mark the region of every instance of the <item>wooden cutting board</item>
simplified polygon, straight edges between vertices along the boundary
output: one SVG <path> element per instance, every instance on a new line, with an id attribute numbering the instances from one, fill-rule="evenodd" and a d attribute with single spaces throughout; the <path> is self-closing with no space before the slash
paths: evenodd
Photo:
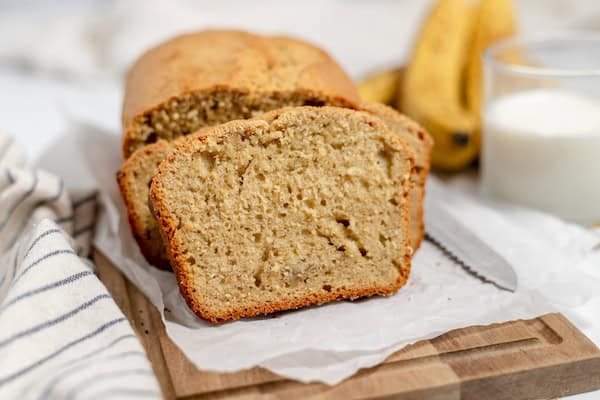
<path id="1" fill-rule="evenodd" d="M 391 355 L 382 365 L 361 371 L 352 377 L 333 387 L 320 384 L 303 384 L 283 378 L 259 367 L 235 373 L 218 373 L 198 370 L 166 335 L 159 313 L 151 303 L 113 266 L 100 254 L 96 254 L 97 273 L 130 321 L 145 347 L 166 399 L 279 399 L 290 400 L 311 398 L 344 400 L 355 399 L 389 399 L 431 400 L 484 399 L 546 399 L 600 389 L 600 350 L 560 314 L 550 314 L 536 319 L 454 330 L 434 339 L 419 342 Z"/>

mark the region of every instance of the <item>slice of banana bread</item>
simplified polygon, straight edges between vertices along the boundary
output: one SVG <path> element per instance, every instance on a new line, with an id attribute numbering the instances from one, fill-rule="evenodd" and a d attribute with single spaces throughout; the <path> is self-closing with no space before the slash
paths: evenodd
<path id="1" fill-rule="evenodd" d="M 433 146 L 433 140 L 429 134 L 420 126 L 417 123 L 388 106 L 378 103 L 366 102 L 362 104 L 361 109 L 365 110 L 380 118 L 391 130 L 402 137 L 413 151 L 415 156 L 415 172 L 412 176 L 412 187 L 409 198 L 410 208 L 410 220 L 409 233 L 413 250 L 415 251 L 419 248 L 424 236 L 424 213 L 423 209 L 426 183 L 430 168 L 431 153 Z"/>
<path id="2" fill-rule="evenodd" d="M 150 181 L 158 169 L 158 165 L 174 146 L 163 140 L 149 145 L 135 151 L 130 158 L 125 161 L 118 175 L 118 181 L 125 204 L 133 235 L 146 259 L 152 264 L 163 269 L 170 269 L 169 260 L 157 227 L 156 223 L 149 210 L 147 202 Z M 418 249 L 422 240 L 424 232 L 423 215 L 423 201 L 425 193 L 425 185 L 429 170 L 432 139 L 418 124 L 389 107 L 376 103 L 364 103 L 361 108 L 382 119 L 391 130 L 404 139 L 415 154 L 415 173 L 411 175 L 412 179 L 412 186 L 409 197 L 410 220 L 409 233 L 413 250 Z"/>
<path id="3" fill-rule="evenodd" d="M 214 323 L 343 299 L 353 299 L 365 296 L 394 294 L 406 281 L 410 270 L 410 246 L 408 232 L 409 209 L 407 200 L 414 161 L 412 152 L 402 139 L 369 113 L 333 107 L 298 107 L 277 110 L 249 120 L 233 121 L 188 137 L 161 163 L 150 189 L 150 203 L 169 253 L 181 292 L 191 309 L 199 316 Z"/>
<path id="4" fill-rule="evenodd" d="M 167 156 L 174 146 L 169 142 L 161 140 L 150 145 L 138 149 L 125 161 L 117 175 L 117 180 L 124 203 L 131 231 L 143 255 L 149 263 L 162 269 L 171 270 L 169 259 L 155 220 L 148 207 L 148 199 L 151 180 L 157 172 L 160 162 Z"/>
<path id="5" fill-rule="evenodd" d="M 128 75 L 126 84 L 122 118 L 124 131 L 123 144 L 123 154 L 126 159 L 138 148 L 161 139 L 169 140 L 191 133 L 204 126 L 210 126 L 236 119 L 245 119 L 266 111 L 286 106 L 316 105 L 355 106 L 360 102 L 355 86 L 347 75 L 327 53 L 318 48 L 298 40 L 284 37 L 266 37 L 238 31 L 213 30 L 183 35 L 166 42 L 146 52 L 134 65 Z"/>

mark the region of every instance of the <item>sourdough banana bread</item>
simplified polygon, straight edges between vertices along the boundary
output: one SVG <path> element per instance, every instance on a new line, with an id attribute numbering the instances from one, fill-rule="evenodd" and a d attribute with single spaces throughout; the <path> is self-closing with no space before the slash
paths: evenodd
<path id="1" fill-rule="evenodd" d="M 182 141 L 161 164 L 151 184 L 150 203 L 169 253 L 181 292 L 191 309 L 201 317 L 214 323 L 337 300 L 376 295 L 391 295 L 405 283 L 409 275 L 411 250 L 408 232 L 408 199 L 415 156 L 405 142 L 369 113 L 334 107 L 295 107 L 276 110 L 248 120 L 234 121 L 205 130 Z"/>
<path id="2" fill-rule="evenodd" d="M 411 246 L 415 252 L 419 247 L 424 236 L 424 210 L 423 210 L 426 182 L 430 167 L 430 162 L 433 145 L 433 141 L 430 135 L 420 126 L 417 123 L 388 106 L 378 103 L 368 102 L 362 104 L 361 108 L 380 118 L 388 127 L 391 130 L 402 137 L 413 151 L 415 156 L 415 172 L 412 176 L 412 187 L 410 195 L 410 224 L 409 231 L 411 242 Z"/>
<path id="3" fill-rule="evenodd" d="M 266 37 L 239 31 L 212 30 L 194 33 L 176 37 L 148 51 L 134 64 L 127 77 L 122 117 L 124 131 L 123 154 L 126 159 L 137 149 L 160 139 L 170 140 L 191 133 L 204 126 L 210 126 L 236 119 L 245 119 L 266 111 L 288 106 L 315 105 L 356 106 L 359 102 L 356 89 L 349 77 L 325 51 L 292 38 L 280 37 Z"/>

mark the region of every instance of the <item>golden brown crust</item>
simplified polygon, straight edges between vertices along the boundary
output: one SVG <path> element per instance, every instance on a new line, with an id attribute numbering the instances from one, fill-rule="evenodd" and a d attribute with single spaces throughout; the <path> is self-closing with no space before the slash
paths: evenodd
<path id="1" fill-rule="evenodd" d="M 173 147 L 167 142 L 161 140 L 151 145 L 138 149 L 122 166 L 120 170 L 117 174 L 117 182 L 119 186 L 132 234 L 136 241 L 143 255 L 149 263 L 161 269 L 167 270 L 171 269 L 170 263 L 162 242 L 158 242 L 149 237 L 148 226 L 143 223 L 145 210 L 142 210 L 138 204 L 141 201 L 147 201 L 144 199 L 140 199 L 135 187 L 141 185 L 146 185 L 146 182 L 140 182 L 139 172 L 141 168 L 145 167 L 146 162 L 145 158 L 151 157 L 157 152 L 161 154 L 165 154 Z"/>
<path id="2" fill-rule="evenodd" d="M 213 310 L 208 309 L 194 297 L 195 290 L 188 279 L 177 274 L 177 280 L 182 294 L 191 310 L 198 316 L 213 323 L 219 323 L 274 313 L 280 311 L 291 310 L 309 306 L 320 305 L 330 302 L 348 299 L 353 300 L 377 295 L 388 296 L 392 295 L 400 289 L 406 282 L 408 276 L 399 276 L 398 280 L 394 284 L 384 287 L 366 289 L 362 290 L 340 289 L 334 289 L 330 292 L 326 292 L 318 295 L 314 294 L 308 295 L 303 298 L 296 299 L 278 302 L 272 302 L 265 305 L 247 307 L 223 314 L 215 314 Z"/>
<path id="3" fill-rule="evenodd" d="M 408 144 L 414 150 L 415 156 L 415 166 L 423 168 L 430 168 L 431 151 L 434 143 L 430 134 L 421 126 L 413 120 L 389 106 L 380 103 L 370 102 L 362 102 L 359 109 L 372 113 L 381 119 L 393 132 L 402 134 Z"/>
<path id="4" fill-rule="evenodd" d="M 146 52 L 133 66 L 127 77 L 122 117 L 124 131 L 123 150 L 125 158 L 130 157 L 132 144 L 136 139 L 135 127 L 155 110 L 171 100 L 190 93 L 210 93 L 226 91 L 239 95 L 251 94 L 256 97 L 275 97 L 293 93 L 323 104 L 354 107 L 359 101 L 355 86 L 347 75 L 327 53 L 320 49 L 300 41 L 284 37 L 269 38 L 239 31 L 209 30 L 176 37 Z"/>
<path id="5" fill-rule="evenodd" d="M 266 123 L 270 123 L 291 111 L 295 113 L 308 112 L 329 112 L 341 119 L 347 118 L 350 113 L 354 113 L 362 118 L 369 124 L 386 132 L 390 140 L 400 144 L 410 162 L 410 174 L 414 171 L 414 157 L 412 151 L 402 138 L 390 131 L 382 121 L 368 113 L 333 107 L 297 107 L 279 109 L 248 120 L 238 120 L 214 127 L 205 129 L 182 140 L 179 144 L 160 165 L 150 190 L 150 199 L 151 209 L 158 223 L 159 229 L 168 249 L 181 293 L 191 310 L 200 317 L 214 323 L 255 316 L 344 299 L 353 299 L 377 295 L 391 295 L 406 283 L 410 272 L 411 255 L 408 229 L 409 221 L 409 207 L 408 200 L 400 203 L 404 215 L 402 241 L 402 248 L 406 249 L 402 268 L 398 266 L 399 275 L 396 281 L 387 286 L 373 287 L 356 290 L 339 288 L 331 291 L 279 302 L 271 302 L 258 306 L 252 306 L 220 314 L 208 308 L 198 300 L 191 276 L 186 272 L 190 266 L 183 243 L 179 243 L 175 234 L 179 224 L 176 216 L 169 211 L 162 201 L 165 196 L 165 189 L 162 185 L 162 180 L 169 172 L 170 167 L 196 151 L 199 145 L 211 135 L 224 135 L 251 130 L 253 126 L 258 127 Z M 404 199 L 408 197 L 409 181 L 405 185 Z"/>
<path id="6" fill-rule="evenodd" d="M 398 134 L 405 139 L 415 154 L 415 172 L 413 181 L 414 185 L 411 191 L 410 199 L 411 207 L 410 235 L 411 239 L 411 244 L 415 252 L 419 248 L 424 236 L 424 212 L 423 208 L 426 182 L 430 170 L 431 156 L 433 145 L 433 139 L 419 124 L 388 106 L 379 103 L 369 102 L 362 102 L 361 109 L 369 112 L 378 117 L 394 132 Z"/>

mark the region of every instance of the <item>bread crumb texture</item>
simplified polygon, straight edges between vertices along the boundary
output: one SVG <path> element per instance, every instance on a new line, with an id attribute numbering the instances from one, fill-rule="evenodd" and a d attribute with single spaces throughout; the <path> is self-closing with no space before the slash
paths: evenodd
<path id="1" fill-rule="evenodd" d="M 179 36 L 161 44 L 145 53 L 133 66 L 127 77 L 122 119 L 124 129 L 123 152 L 126 159 L 138 148 L 162 139 L 169 140 L 195 132 L 199 128 L 215 125 L 237 119 L 246 119 L 267 111 L 287 106 L 313 106 L 328 105 L 354 107 L 359 101 L 357 91 L 351 79 L 327 53 L 312 45 L 287 37 L 267 37 L 239 31 L 209 30 Z"/>
<path id="2" fill-rule="evenodd" d="M 131 157 L 125 161 L 117 175 L 117 180 L 120 189 L 132 234 L 146 260 L 151 264 L 162 269 L 171 270 L 169 258 L 158 229 L 156 222 L 149 209 L 148 204 L 149 191 L 151 182 L 158 169 L 160 163 L 174 147 L 171 143 L 162 140 L 139 149 L 133 153 Z"/>
<path id="3" fill-rule="evenodd" d="M 187 137 L 161 164 L 150 189 L 151 206 L 168 249 L 181 291 L 191 309 L 199 316 L 213 322 L 219 322 L 344 299 L 393 294 L 406 282 L 410 269 L 409 217 L 408 198 L 414 161 L 412 152 L 400 137 L 394 134 L 378 119 L 367 113 L 332 107 L 298 107 L 278 110 L 250 120 L 230 122 Z"/>
<path id="4" fill-rule="evenodd" d="M 415 252 L 419 248 L 424 236 L 424 211 L 423 209 L 426 183 L 430 168 L 431 154 L 433 146 L 433 139 L 425 130 L 425 129 L 412 120 L 393 109 L 383 104 L 368 102 L 361 103 L 361 109 L 369 112 L 381 119 L 389 129 L 403 138 L 414 153 L 415 157 L 415 171 L 411 177 L 412 186 L 410 195 L 409 206 L 411 214 L 409 232 L 412 247 Z"/>

